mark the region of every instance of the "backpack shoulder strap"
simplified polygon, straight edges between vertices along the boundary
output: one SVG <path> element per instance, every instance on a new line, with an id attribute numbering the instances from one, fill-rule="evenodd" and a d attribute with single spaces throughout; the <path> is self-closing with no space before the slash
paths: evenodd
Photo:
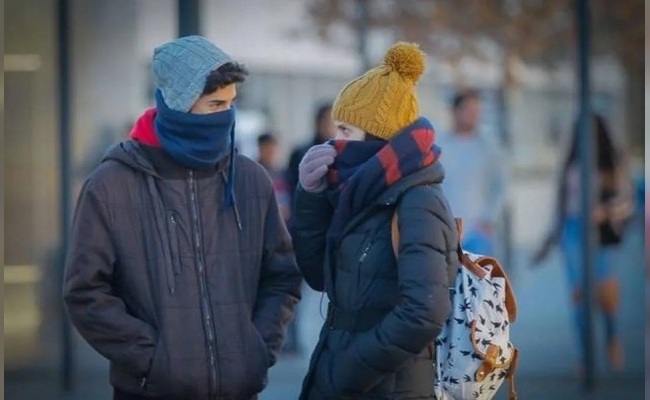
<path id="1" fill-rule="evenodd" d="M 394 253 L 397 258 L 399 254 L 399 244 L 400 236 L 398 222 L 398 210 L 397 212 L 398 207 L 396 206 L 393 211 L 391 223 L 391 240 Z M 439 186 L 439 184 L 435 184 L 431 183 L 432 184 L 424 184 L 413 186 L 416 187 L 435 186 Z M 401 199 L 401 194 L 400 197 Z"/>
<path id="2" fill-rule="evenodd" d="M 454 218 L 457 230 L 457 251 L 458 259 L 462 266 L 463 266 L 471 272 L 476 276 L 482 279 L 487 275 L 486 271 L 480 267 L 480 265 L 471 260 L 462 248 L 463 226 L 463 222 L 461 218 Z"/>
<path id="3" fill-rule="evenodd" d="M 391 224 L 391 239 L 393 248 L 395 255 L 399 255 L 399 241 L 400 237 L 398 223 L 398 219 L 397 210 L 395 210 L 392 217 Z M 461 218 L 454 218 L 457 230 L 459 254 L 463 254 L 460 250 L 460 244 L 462 240 L 463 230 L 463 222 Z"/>
<path id="4" fill-rule="evenodd" d="M 398 219 L 397 210 L 395 210 L 392 217 L 391 224 L 391 239 L 393 248 L 395 255 L 399 255 L 399 241 L 400 237 L 398 223 Z M 458 234 L 458 248 L 460 249 L 460 244 L 462 240 L 463 230 L 463 223 L 461 218 L 454 218 Z M 462 251 L 458 252 L 462 254 Z"/>
<path id="5" fill-rule="evenodd" d="M 398 221 L 397 210 L 395 210 L 392 217 L 391 224 L 391 238 L 393 250 L 396 257 L 399 255 L 399 239 L 400 237 L 398 225 Z"/>
<path id="6" fill-rule="evenodd" d="M 487 265 L 492 265 L 492 277 L 499 277 L 504 279 L 505 283 L 505 303 L 509 318 L 511 322 L 515 322 L 517 315 L 517 307 L 516 300 L 512 286 L 512 285 L 504 269 L 495 257 L 482 256 L 473 262 L 480 266 Z"/>
<path id="7" fill-rule="evenodd" d="M 454 218 L 457 230 L 458 244 L 460 248 L 460 243 L 462 242 L 463 232 L 463 223 L 462 218 Z"/>

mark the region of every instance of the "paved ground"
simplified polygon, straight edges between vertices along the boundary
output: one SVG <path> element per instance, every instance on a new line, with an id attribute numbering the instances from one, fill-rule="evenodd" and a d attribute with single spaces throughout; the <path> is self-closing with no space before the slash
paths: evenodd
<path id="1" fill-rule="evenodd" d="M 597 329 L 599 345 L 596 352 L 598 375 L 597 386 L 592 394 L 584 394 L 580 383 L 573 378 L 577 351 L 572 329 L 568 295 L 559 256 L 555 254 L 542 269 L 529 269 L 528 263 L 531 247 L 526 245 L 531 240 L 520 240 L 514 263 L 510 267 L 519 305 L 519 318 L 513 328 L 513 340 L 521 349 L 521 360 L 517 380 L 519 398 L 525 400 L 571 399 L 614 400 L 644 399 L 644 369 L 646 354 L 644 343 L 646 324 L 644 320 L 644 303 L 650 306 L 650 296 L 643 294 L 649 284 L 644 278 L 643 233 L 640 226 L 635 226 L 621 250 L 615 266 L 617 275 L 621 278 L 622 297 L 620 327 L 626 350 L 627 366 L 621 374 L 611 375 L 604 366 L 604 355 L 602 344 L 602 329 Z M 58 388 L 55 363 L 44 362 L 37 368 L 5 372 L 5 398 L 9 400 L 47 399 L 58 400 L 110 400 L 111 390 L 107 383 L 107 370 L 105 361 L 79 340 L 77 347 L 77 388 L 73 394 L 62 394 Z M 303 346 L 307 351 L 301 356 L 285 357 L 271 370 L 269 388 L 261 395 L 261 400 L 296 400 L 307 366 L 309 350 L 313 348 L 322 320 L 321 306 L 324 310 L 325 303 L 317 293 L 306 291 L 300 307 L 300 335 Z M 535 237 L 534 232 L 522 232 L 523 237 Z M 504 399 L 505 389 L 498 399 Z M 595 328 L 602 328 L 600 322 Z"/>

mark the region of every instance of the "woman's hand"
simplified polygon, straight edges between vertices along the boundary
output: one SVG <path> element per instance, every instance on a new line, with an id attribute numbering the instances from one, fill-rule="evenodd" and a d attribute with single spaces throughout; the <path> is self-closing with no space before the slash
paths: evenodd
<path id="1" fill-rule="evenodd" d="M 312 193 L 319 193 L 325 190 L 327 186 L 326 176 L 329 166 L 333 164 L 337 153 L 334 147 L 328 144 L 322 144 L 311 147 L 304 156 L 299 165 L 299 180 L 300 184 L 305 191 Z"/>

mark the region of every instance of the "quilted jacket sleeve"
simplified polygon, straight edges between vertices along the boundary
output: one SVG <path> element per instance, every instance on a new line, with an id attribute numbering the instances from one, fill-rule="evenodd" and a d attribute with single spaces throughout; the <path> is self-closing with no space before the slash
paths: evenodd
<path id="1" fill-rule="evenodd" d="M 415 187 L 404 194 L 397 208 L 400 235 L 398 256 L 399 304 L 372 330 L 359 335 L 349 349 L 336 361 L 332 372 L 334 386 L 340 388 L 355 388 L 363 392 L 374 385 L 384 374 L 395 371 L 406 361 L 426 348 L 439 334 L 451 310 L 449 288 L 450 253 L 455 252 L 456 230 L 451 213 L 442 193 L 431 187 Z"/>
<path id="2" fill-rule="evenodd" d="M 70 319 L 79 332 L 93 348 L 110 360 L 130 367 L 135 375 L 143 376 L 147 373 L 153 354 L 157 335 L 151 325 L 128 314 L 124 301 L 115 292 L 111 283 L 116 256 L 111 235 L 109 214 L 106 205 L 102 200 L 101 191 L 95 190 L 92 182 L 87 181 L 80 194 L 72 224 L 70 248 L 67 255 L 64 279 L 64 300 Z"/>

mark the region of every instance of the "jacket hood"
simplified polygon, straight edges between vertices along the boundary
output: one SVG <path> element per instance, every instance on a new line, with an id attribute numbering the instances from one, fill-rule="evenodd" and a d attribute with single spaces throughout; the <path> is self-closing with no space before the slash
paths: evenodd
<path id="1" fill-rule="evenodd" d="M 155 120 L 157 113 L 156 108 L 149 108 L 138 118 L 130 133 L 130 138 L 144 144 L 156 147 L 162 147 L 155 130 Z"/>
<path id="2" fill-rule="evenodd" d="M 130 140 L 123 141 L 111 147 L 102 158 L 102 162 L 110 160 L 117 161 L 139 171 L 158 177 L 153 164 L 146 155 L 140 146 L 141 143 L 149 146 L 160 147 L 160 143 L 155 132 L 154 122 L 156 115 L 156 108 L 149 108 L 138 118 L 131 130 L 130 135 Z"/>
<path id="3" fill-rule="evenodd" d="M 115 145 L 108 150 L 102 160 L 104 162 L 111 160 L 119 162 L 137 170 L 153 176 L 159 177 L 158 173 L 156 172 L 152 163 L 146 156 L 139 143 L 134 140 L 126 140 Z"/>

